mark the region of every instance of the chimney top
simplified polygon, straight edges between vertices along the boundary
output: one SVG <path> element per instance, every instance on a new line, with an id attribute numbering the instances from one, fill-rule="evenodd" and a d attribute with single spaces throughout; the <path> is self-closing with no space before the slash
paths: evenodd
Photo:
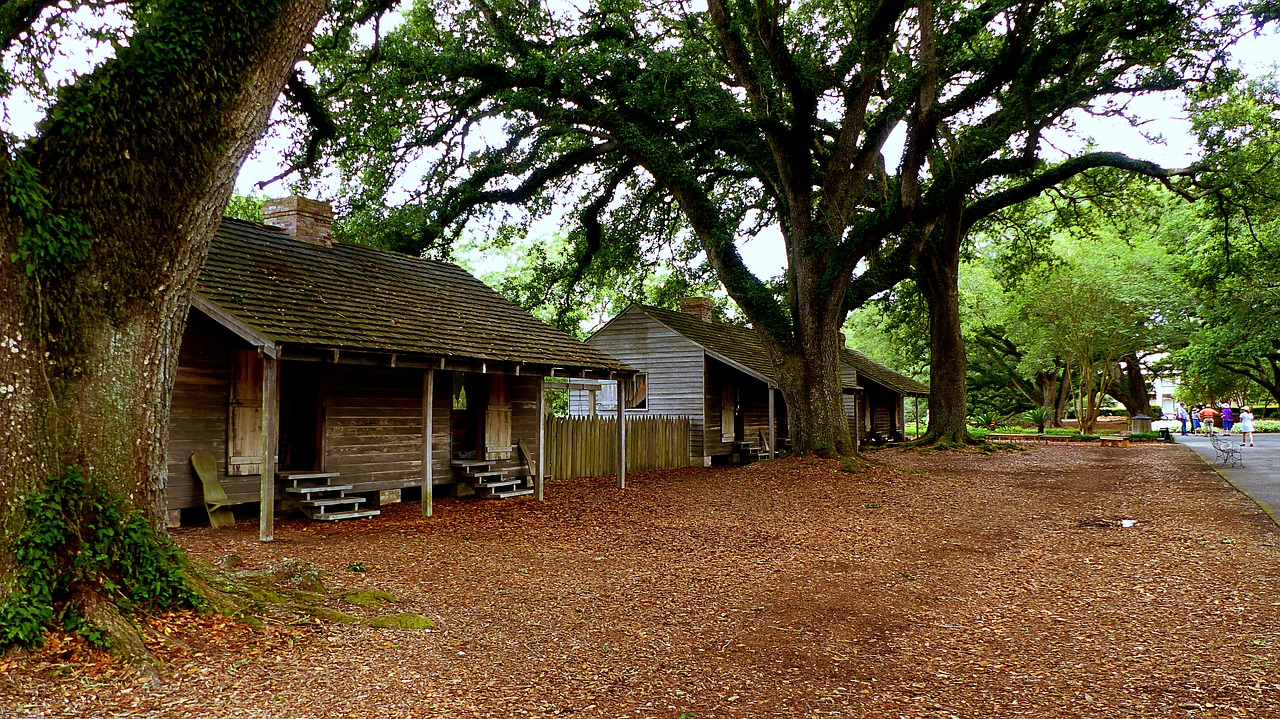
<path id="1" fill-rule="evenodd" d="M 282 198 L 266 200 L 263 208 L 264 224 L 280 228 L 293 238 L 312 244 L 330 248 L 334 243 L 331 232 L 333 213 L 329 203 L 294 195 Z"/>
<path id="2" fill-rule="evenodd" d="M 714 304 L 714 299 L 707 297 L 687 297 L 680 300 L 680 312 L 693 316 L 703 322 L 712 323 Z"/>

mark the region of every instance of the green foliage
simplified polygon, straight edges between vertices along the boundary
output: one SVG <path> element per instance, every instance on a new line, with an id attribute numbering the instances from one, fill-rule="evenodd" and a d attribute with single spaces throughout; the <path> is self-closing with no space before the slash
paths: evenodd
<path id="1" fill-rule="evenodd" d="M 251 195 L 241 195 L 237 193 L 232 195 L 224 212 L 226 216 L 251 222 L 263 223 L 263 214 L 264 198 Z"/>
<path id="2" fill-rule="evenodd" d="M 49 477 L 42 490 L 25 498 L 26 524 L 21 534 L 11 543 L 18 570 L 18 591 L 0 606 L 0 647 L 14 645 L 29 646 L 38 644 L 45 630 L 58 624 L 100 643 L 102 635 L 96 628 L 87 626 L 75 607 L 65 605 L 74 589 L 93 589 L 115 598 L 125 609 L 196 606 L 201 602 L 186 580 L 186 562 L 180 552 L 166 538 L 155 531 L 140 513 L 127 509 L 126 504 L 86 478 L 79 467 L 71 467 L 62 475 Z"/>
<path id="3" fill-rule="evenodd" d="M 47 277 L 79 264 L 87 257 L 92 241 L 92 233 L 82 217 L 74 211 L 56 212 L 41 181 L 40 171 L 27 160 L 26 153 L 19 152 L 8 164 L 4 188 L 10 211 L 22 221 L 22 230 L 18 240 L 18 249 L 9 256 L 11 261 L 23 264 L 26 274 L 32 277 Z"/>
<path id="4" fill-rule="evenodd" d="M 1024 412 L 1022 416 L 1024 420 L 1037 427 L 1039 431 L 1043 432 L 1045 424 L 1049 422 L 1052 416 L 1052 409 L 1048 407 L 1038 407 Z"/>
<path id="5" fill-rule="evenodd" d="M 353 562 L 348 564 L 347 565 L 347 569 L 352 572 L 358 573 L 362 573 L 366 572 L 366 568 L 364 562 Z"/>
<path id="6" fill-rule="evenodd" d="M 997 412 L 983 412 L 973 417 L 973 424 L 990 430 L 994 430 L 1001 425 L 1005 423 L 1005 417 Z"/>
<path id="7" fill-rule="evenodd" d="M 1280 432 L 1280 420 L 1255 420 L 1254 426 L 1255 428 L 1255 433 L 1271 433 Z"/>
<path id="8" fill-rule="evenodd" d="M 1149 432 L 1134 432 L 1129 435 L 1130 440 L 1140 442 L 1159 441 L 1161 438 L 1161 433 L 1154 431 Z"/>

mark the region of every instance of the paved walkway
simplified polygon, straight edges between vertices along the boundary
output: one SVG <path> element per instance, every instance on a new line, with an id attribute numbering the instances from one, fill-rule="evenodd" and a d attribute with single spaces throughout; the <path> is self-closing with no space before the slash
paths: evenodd
<path id="1" fill-rule="evenodd" d="M 1280 525 L 1280 433 L 1255 434 L 1255 446 L 1243 448 L 1243 466 L 1229 467 L 1219 460 L 1208 437 L 1191 435 L 1184 437 L 1174 433 L 1177 443 L 1187 445 L 1199 454 L 1234 486 L 1259 504 Z M 1234 432 L 1231 436 L 1235 442 L 1239 443 L 1239 434 Z"/>

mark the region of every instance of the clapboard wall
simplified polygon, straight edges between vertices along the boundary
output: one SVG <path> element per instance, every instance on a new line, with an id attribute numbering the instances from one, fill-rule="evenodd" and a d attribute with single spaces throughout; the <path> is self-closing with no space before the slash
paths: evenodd
<path id="1" fill-rule="evenodd" d="M 203 506 L 203 489 L 190 464 L 190 456 L 197 451 L 210 451 L 216 456 L 219 478 L 228 494 L 234 501 L 257 501 L 260 483 L 257 476 L 227 478 L 226 473 L 230 369 L 230 352 L 244 343 L 198 310 L 192 310 L 189 314 L 180 349 L 172 397 L 166 462 L 168 473 L 166 488 L 168 508 L 172 510 Z"/>
<path id="2" fill-rule="evenodd" d="M 647 405 L 645 414 L 690 417 L 690 462 L 700 467 L 706 454 L 704 448 L 704 428 L 707 418 L 704 412 L 704 352 L 702 348 L 648 316 L 638 306 L 632 306 L 613 319 L 609 324 L 587 340 L 588 344 L 647 374 Z M 585 404 L 579 397 L 586 393 L 575 390 L 571 395 L 571 409 L 578 411 Z"/>
<path id="3" fill-rule="evenodd" d="M 422 483 L 423 371 L 416 369 L 385 369 L 339 365 L 330 368 L 324 418 L 323 469 L 341 473 L 342 483 L 355 485 L 355 492 L 418 486 Z"/>

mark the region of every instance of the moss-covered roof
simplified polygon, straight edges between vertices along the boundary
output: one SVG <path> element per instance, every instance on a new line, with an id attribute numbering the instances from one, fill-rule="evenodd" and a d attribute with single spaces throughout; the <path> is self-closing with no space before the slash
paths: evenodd
<path id="1" fill-rule="evenodd" d="M 722 356 L 766 378 L 776 381 L 773 366 L 755 330 L 743 326 L 720 322 L 704 322 L 691 314 L 645 305 L 636 305 L 647 315 L 709 351 Z M 859 385 L 869 380 L 908 396 L 926 396 L 930 392 L 926 385 L 880 364 L 858 351 L 845 348 L 842 352 L 842 360 L 857 371 Z"/>
<path id="2" fill-rule="evenodd" d="M 479 361 L 512 362 L 602 370 L 625 368 L 615 359 L 534 318 L 458 266 L 345 243 L 324 247 L 293 239 L 277 228 L 227 218 L 222 222 L 198 281 L 196 293 L 273 342 L 314 347 L 392 352 Z"/>

